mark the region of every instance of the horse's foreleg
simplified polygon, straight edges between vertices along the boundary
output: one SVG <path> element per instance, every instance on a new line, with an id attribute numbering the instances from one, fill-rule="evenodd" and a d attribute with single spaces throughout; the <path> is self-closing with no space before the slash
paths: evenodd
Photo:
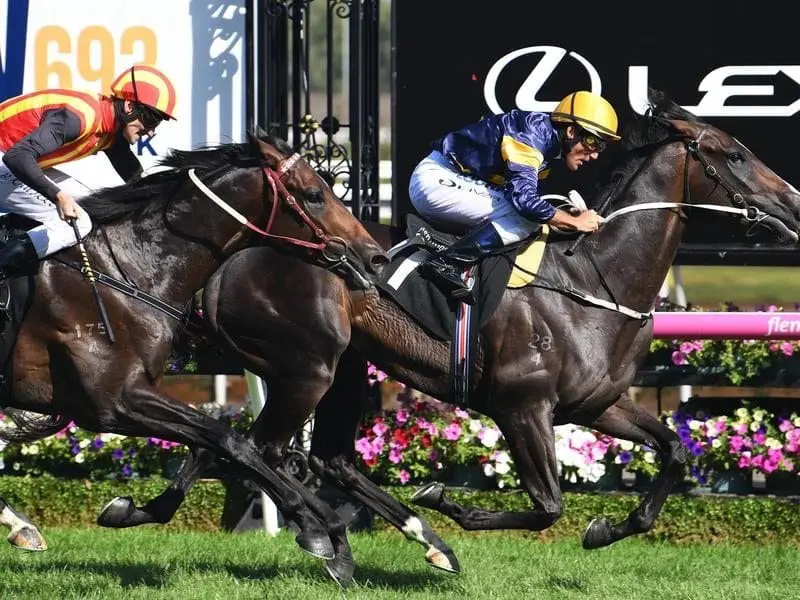
<path id="1" fill-rule="evenodd" d="M 676 434 L 657 419 L 631 400 L 627 394 L 622 394 L 619 399 L 598 418 L 592 422 L 578 423 L 609 435 L 649 446 L 657 450 L 660 457 L 660 469 L 658 477 L 639 505 L 621 523 L 613 524 L 606 518 L 598 518 L 590 523 L 584 535 L 583 546 L 587 549 L 602 547 L 634 534 L 647 532 L 651 529 L 671 489 L 684 476 L 687 459 L 686 451 Z"/>
<path id="2" fill-rule="evenodd" d="M 316 409 L 311 447 L 310 464 L 314 472 L 326 481 L 374 511 L 399 530 L 410 540 L 420 543 L 426 549 L 425 558 L 432 566 L 451 572 L 459 572 L 460 568 L 457 558 L 450 548 L 417 513 L 405 506 L 358 471 L 353 464 L 354 454 L 354 439 L 362 412 L 362 406 L 354 398 L 360 397 L 352 391 L 352 385 L 363 385 L 366 380 L 364 361 L 350 349 L 340 361 L 333 384 Z"/>
<path id="3" fill-rule="evenodd" d="M 133 498 L 129 496 L 117 497 L 110 501 L 102 510 L 97 519 L 97 523 L 103 527 L 124 528 L 153 523 L 165 524 L 171 520 L 181 505 L 191 487 L 214 460 L 214 455 L 206 449 L 194 448 L 181 466 L 178 474 L 166 490 L 140 508 L 135 505 Z"/>
<path id="4" fill-rule="evenodd" d="M 417 491 L 412 498 L 415 503 L 438 511 L 456 521 L 462 528 L 470 530 L 511 529 L 543 530 L 554 524 L 562 513 L 562 501 L 558 478 L 552 412 L 550 406 L 528 402 L 529 407 L 515 413 L 494 418 L 508 444 L 522 484 L 533 501 L 534 510 L 519 512 L 494 512 L 474 507 L 463 507 L 446 497 L 442 483 L 429 484 Z M 527 404 L 520 399 L 519 405 Z"/>
<path id="5" fill-rule="evenodd" d="M 15 510 L 4 500 L 0 497 L 0 523 L 9 527 L 10 532 L 7 538 L 8 542 L 13 546 L 20 549 L 31 551 L 42 551 L 47 549 L 47 544 L 37 527 L 23 514 Z"/>

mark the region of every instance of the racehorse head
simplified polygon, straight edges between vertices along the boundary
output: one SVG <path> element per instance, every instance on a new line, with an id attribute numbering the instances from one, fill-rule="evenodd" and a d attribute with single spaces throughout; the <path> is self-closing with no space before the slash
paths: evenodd
<path id="1" fill-rule="evenodd" d="M 664 146 L 663 152 L 683 152 L 683 157 L 678 156 L 665 174 L 682 183 L 681 203 L 685 205 L 710 204 L 740 215 L 750 234 L 758 227 L 765 227 L 772 231 L 780 243 L 797 243 L 800 232 L 800 192 L 775 173 L 739 140 L 718 128 L 705 122 L 677 105 L 661 91 L 649 89 L 650 107 L 643 119 L 649 122 L 649 128 L 643 129 L 639 123 L 637 132 L 649 131 L 647 145 L 660 144 Z M 635 134 L 627 145 L 635 147 L 638 141 Z"/>
<path id="2" fill-rule="evenodd" d="M 300 256 L 309 262 L 337 272 L 353 289 L 371 288 L 371 280 L 387 262 L 386 254 L 309 165 L 282 140 L 268 137 L 252 137 L 250 143 L 230 144 L 188 151 L 174 149 L 159 164 L 167 169 L 149 175 L 134 183 L 100 191 L 81 201 L 96 225 L 120 224 L 136 240 L 152 241 L 166 261 L 170 256 L 186 256 L 200 279 L 210 274 L 225 257 L 247 246 L 265 243 Z M 189 257 L 187 242 L 210 251 Z M 120 240 L 121 244 L 129 245 L 129 240 Z M 171 236 L 164 237 L 164 227 Z"/>
<path id="3" fill-rule="evenodd" d="M 271 198 L 271 206 L 266 228 L 274 227 L 293 232 L 272 237 L 299 248 L 319 249 L 314 259 L 319 263 L 343 276 L 345 280 L 362 288 L 369 286 L 369 278 L 376 276 L 388 262 L 386 255 L 361 224 L 334 194 L 329 186 L 305 160 L 284 141 L 259 131 L 249 137 L 259 155 L 263 172 L 264 197 Z"/>

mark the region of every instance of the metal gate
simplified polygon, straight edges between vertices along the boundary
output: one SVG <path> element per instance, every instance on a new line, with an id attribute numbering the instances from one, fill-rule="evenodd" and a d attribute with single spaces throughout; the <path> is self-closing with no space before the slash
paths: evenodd
<path id="1" fill-rule="evenodd" d="M 289 141 L 334 189 L 357 217 L 377 222 L 379 215 L 379 179 L 378 0 L 248 0 L 247 5 L 247 73 L 248 123 L 252 127 L 258 126 Z"/>

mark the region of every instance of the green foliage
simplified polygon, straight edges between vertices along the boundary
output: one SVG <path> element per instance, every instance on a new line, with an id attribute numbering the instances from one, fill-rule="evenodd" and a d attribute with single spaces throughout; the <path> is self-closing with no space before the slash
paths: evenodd
<path id="1" fill-rule="evenodd" d="M 729 542 L 800 544 L 800 513 L 793 502 L 769 497 L 721 497 L 702 495 L 674 495 L 669 498 L 653 532 L 647 538 L 675 542 L 712 542 L 724 539 Z M 140 505 L 164 490 L 169 481 L 157 478 L 124 482 L 67 480 L 44 476 L 40 477 L 0 477 L 0 495 L 43 528 L 81 528 L 93 523 L 103 506 L 115 496 L 131 496 Z M 227 495 L 227 486 L 217 480 L 201 481 L 194 487 L 171 523 L 165 527 L 173 531 L 220 531 L 224 508 L 233 504 L 237 506 L 228 521 L 237 520 L 245 506 L 246 494 L 241 486 L 231 487 L 232 493 Z M 546 539 L 579 538 L 590 520 L 599 516 L 621 519 L 638 504 L 638 497 L 630 494 L 595 494 L 565 493 L 564 498 L 564 513 L 556 525 L 541 534 Z M 527 495 L 520 492 L 450 490 L 446 493 L 450 498 L 462 504 L 489 510 L 519 511 L 530 510 L 531 504 Z M 444 532 L 459 529 L 452 521 L 431 510 L 416 508 L 434 529 Z M 409 506 L 413 488 L 387 488 L 391 494 Z M 377 518 L 376 528 L 389 529 L 388 523 Z"/>

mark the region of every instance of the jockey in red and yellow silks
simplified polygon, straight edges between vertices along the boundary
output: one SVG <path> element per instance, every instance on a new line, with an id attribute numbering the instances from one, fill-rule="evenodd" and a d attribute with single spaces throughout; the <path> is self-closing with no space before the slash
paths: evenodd
<path id="1" fill-rule="evenodd" d="M 0 104 L 0 210 L 26 216 L 40 223 L 23 236 L 11 239 L 0 251 L 0 279 L 4 279 L 15 269 L 28 262 L 49 255 L 77 242 L 69 220 L 76 219 L 81 236 L 88 234 L 92 226 L 90 218 L 75 201 L 89 190 L 53 166 L 104 151 L 116 171 L 125 182 L 140 176 L 141 166 L 131 148 L 138 140 L 152 135 L 161 121 L 174 118 L 176 95 L 174 87 L 165 75 L 149 65 L 134 65 L 114 80 L 109 96 L 57 89 L 43 90 L 8 99 Z"/>

